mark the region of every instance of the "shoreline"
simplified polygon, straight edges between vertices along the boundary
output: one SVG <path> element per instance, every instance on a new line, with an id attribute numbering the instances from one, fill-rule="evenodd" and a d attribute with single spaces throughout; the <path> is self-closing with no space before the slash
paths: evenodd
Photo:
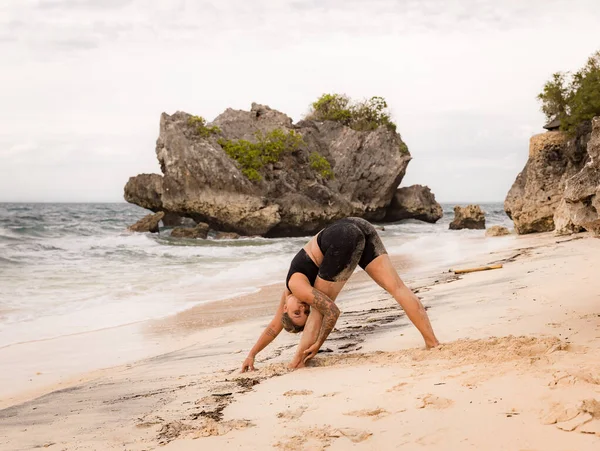
<path id="1" fill-rule="evenodd" d="M 340 303 L 343 314 L 325 347 L 308 368 L 289 373 L 284 367 L 294 351 L 298 338 L 284 333 L 256 359 L 257 372 L 239 375 L 239 369 L 248 347 L 266 321 L 263 317 L 205 330 L 196 336 L 196 342 L 180 349 L 101 372 L 97 377 L 0 411 L 0 417 L 6 427 L 0 442 L 10 450 L 57 444 L 78 449 L 112 449 L 145 450 L 161 447 L 177 450 L 195 449 L 199 446 L 262 449 L 273 446 L 285 450 L 317 448 L 345 449 L 352 444 L 367 449 L 389 449 L 389 442 L 433 449 L 463 449 L 466 436 L 474 449 L 597 449 L 600 435 L 569 433 L 541 420 L 558 408 L 558 415 L 578 409 L 583 401 L 600 399 L 600 368 L 594 362 L 600 361 L 600 312 L 596 293 L 600 291 L 600 282 L 592 274 L 600 246 L 600 240 L 563 239 L 546 234 L 513 240 L 508 248 L 465 261 L 465 265 L 505 262 L 502 269 L 458 276 L 436 272 L 412 286 L 425 303 L 442 346 L 434 351 L 423 351 L 422 339 L 382 289 L 356 275 Z M 499 437 L 493 445 L 488 442 L 491 431 Z M 585 427 L 600 427 L 592 417 Z M 573 296 L 564 302 L 566 292 Z"/>
<path id="2" fill-rule="evenodd" d="M 144 320 L 122 325 L 50 338 L 12 344 L 0 348 L 0 359 L 9 367 L 16 368 L 16 372 L 7 372 L 4 377 L 0 377 L 0 409 L 12 406 L 69 386 L 75 383 L 92 380 L 100 373 L 121 368 L 143 360 L 173 352 L 195 343 L 211 330 L 225 325 L 257 322 L 272 315 L 284 284 L 278 282 L 259 287 L 256 292 L 199 304 L 161 318 Z M 390 254 L 391 259 L 405 281 L 413 288 L 417 288 L 420 280 L 436 279 L 434 275 L 448 269 L 445 263 L 418 262 L 410 255 Z M 341 301 L 357 286 L 366 282 L 378 288 L 362 270 L 357 270 L 340 296 Z M 515 236 L 506 241 L 505 247 L 509 247 L 519 239 Z M 114 346 L 121 346 L 118 353 L 111 352 Z M 478 237 L 479 240 L 499 239 Z M 29 354 L 30 358 L 23 361 L 23 356 Z M 78 367 L 72 366 L 75 360 Z"/>

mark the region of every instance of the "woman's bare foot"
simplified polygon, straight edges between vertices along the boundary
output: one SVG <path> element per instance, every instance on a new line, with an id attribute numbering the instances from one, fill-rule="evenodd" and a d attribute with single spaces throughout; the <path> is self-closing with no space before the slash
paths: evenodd
<path id="1" fill-rule="evenodd" d="M 426 342 L 426 349 L 431 349 L 439 346 L 440 344 L 438 340 L 437 340 L 430 342 Z"/>
<path id="2" fill-rule="evenodd" d="M 288 369 L 293 370 L 305 367 L 305 365 L 301 357 L 295 356 L 292 360 L 288 365 Z"/>

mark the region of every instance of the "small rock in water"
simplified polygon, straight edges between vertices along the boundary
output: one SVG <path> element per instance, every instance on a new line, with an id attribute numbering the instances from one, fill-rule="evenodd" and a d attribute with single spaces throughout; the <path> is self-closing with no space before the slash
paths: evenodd
<path id="1" fill-rule="evenodd" d="M 510 235 L 510 232 L 508 228 L 501 226 L 495 225 L 486 229 L 486 236 L 490 237 L 494 237 Z"/>
<path id="2" fill-rule="evenodd" d="M 448 228 L 452 230 L 467 229 L 485 229 L 485 216 L 479 205 L 469 205 L 465 207 L 455 206 L 454 210 L 455 217 Z"/>
<path id="3" fill-rule="evenodd" d="M 144 232 L 159 233 L 159 224 L 165 214 L 164 212 L 157 212 L 159 213 L 150 214 L 146 216 L 127 229 L 133 232 Z"/>
<path id="4" fill-rule="evenodd" d="M 200 223 L 193 228 L 188 228 L 178 227 L 173 229 L 171 233 L 171 237 L 178 238 L 206 239 L 208 232 L 209 228 L 208 224 Z"/>

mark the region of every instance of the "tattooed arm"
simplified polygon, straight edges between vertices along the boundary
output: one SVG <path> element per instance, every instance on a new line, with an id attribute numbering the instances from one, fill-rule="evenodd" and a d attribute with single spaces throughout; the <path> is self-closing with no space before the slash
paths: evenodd
<path id="1" fill-rule="evenodd" d="M 254 364 L 255 356 L 273 341 L 279 334 L 283 328 L 281 320 L 283 312 L 283 307 L 287 293 L 286 289 L 282 295 L 279 306 L 272 320 L 262 333 L 244 361 L 242 368 L 242 372 L 250 371 L 254 371 Z"/>
<path id="2" fill-rule="evenodd" d="M 290 369 L 303 368 L 306 360 L 305 351 L 315 344 L 317 342 L 317 338 L 321 329 L 323 319 L 323 315 L 316 308 L 312 308 L 308 318 L 294 357 L 288 366 Z"/>
<path id="3" fill-rule="evenodd" d="M 322 345 L 334 327 L 340 314 L 339 308 L 336 305 L 327 295 L 313 287 L 312 291 L 313 297 L 312 304 L 323 316 L 321 327 L 315 344 L 318 350 Z"/>
<path id="4" fill-rule="evenodd" d="M 320 290 L 311 286 L 307 279 L 291 277 L 289 285 L 292 292 L 296 297 L 310 305 L 321 314 L 318 318 L 313 318 L 315 315 L 311 312 L 296 356 L 290 365 L 292 367 L 298 367 L 314 356 L 334 327 L 341 312 L 330 297 Z M 314 329 L 318 326 L 318 331 Z"/>

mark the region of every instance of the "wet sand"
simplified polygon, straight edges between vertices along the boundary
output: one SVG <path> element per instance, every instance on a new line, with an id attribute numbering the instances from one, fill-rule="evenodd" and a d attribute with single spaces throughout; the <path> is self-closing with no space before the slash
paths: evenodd
<path id="1" fill-rule="evenodd" d="M 99 373 L 111 368 L 180 349 L 202 340 L 206 329 L 217 328 L 229 324 L 247 321 L 272 315 L 278 304 L 284 284 L 278 283 L 263 287 L 255 293 L 198 305 L 173 316 L 115 327 L 7 346 L 0 349 L 0 361 L 6 370 L 0 373 L 0 409 L 21 402 L 27 401 L 56 389 L 97 377 Z M 401 272 L 415 266 L 406 256 L 392 256 L 393 261 Z M 351 282 L 370 280 L 363 272 L 358 270 Z"/>
<path id="2" fill-rule="evenodd" d="M 589 238 L 571 240 L 546 234 L 512 240 L 508 249 L 463 262 L 462 267 L 501 262 L 503 269 L 454 277 L 441 269 L 416 275 L 411 284 L 424 300 L 442 347 L 425 352 L 420 334 L 407 321 L 393 299 L 358 272 L 338 301 L 343 313 L 334 332 L 310 367 L 289 373 L 286 367 L 299 337 L 282 333 L 275 343 L 257 357 L 257 372 L 241 375 L 238 370 L 249 348 L 270 318 L 266 315 L 273 307 L 271 296 L 279 293 L 281 286 L 271 286 L 228 320 L 216 304 L 213 313 L 196 309 L 178 317 L 143 325 L 146 338 L 159 342 L 180 339 L 181 349 L 90 375 L 78 383 L 60 385 L 61 390 L 0 410 L 0 449 L 13 450 L 40 448 L 77 450 L 106 449 L 146 450 L 160 448 L 172 450 L 203 449 L 392 449 L 589 450 L 600 449 L 600 278 L 596 275 L 600 262 L 600 240 Z M 187 335 L 184 331 L 219 324 Z"/>

